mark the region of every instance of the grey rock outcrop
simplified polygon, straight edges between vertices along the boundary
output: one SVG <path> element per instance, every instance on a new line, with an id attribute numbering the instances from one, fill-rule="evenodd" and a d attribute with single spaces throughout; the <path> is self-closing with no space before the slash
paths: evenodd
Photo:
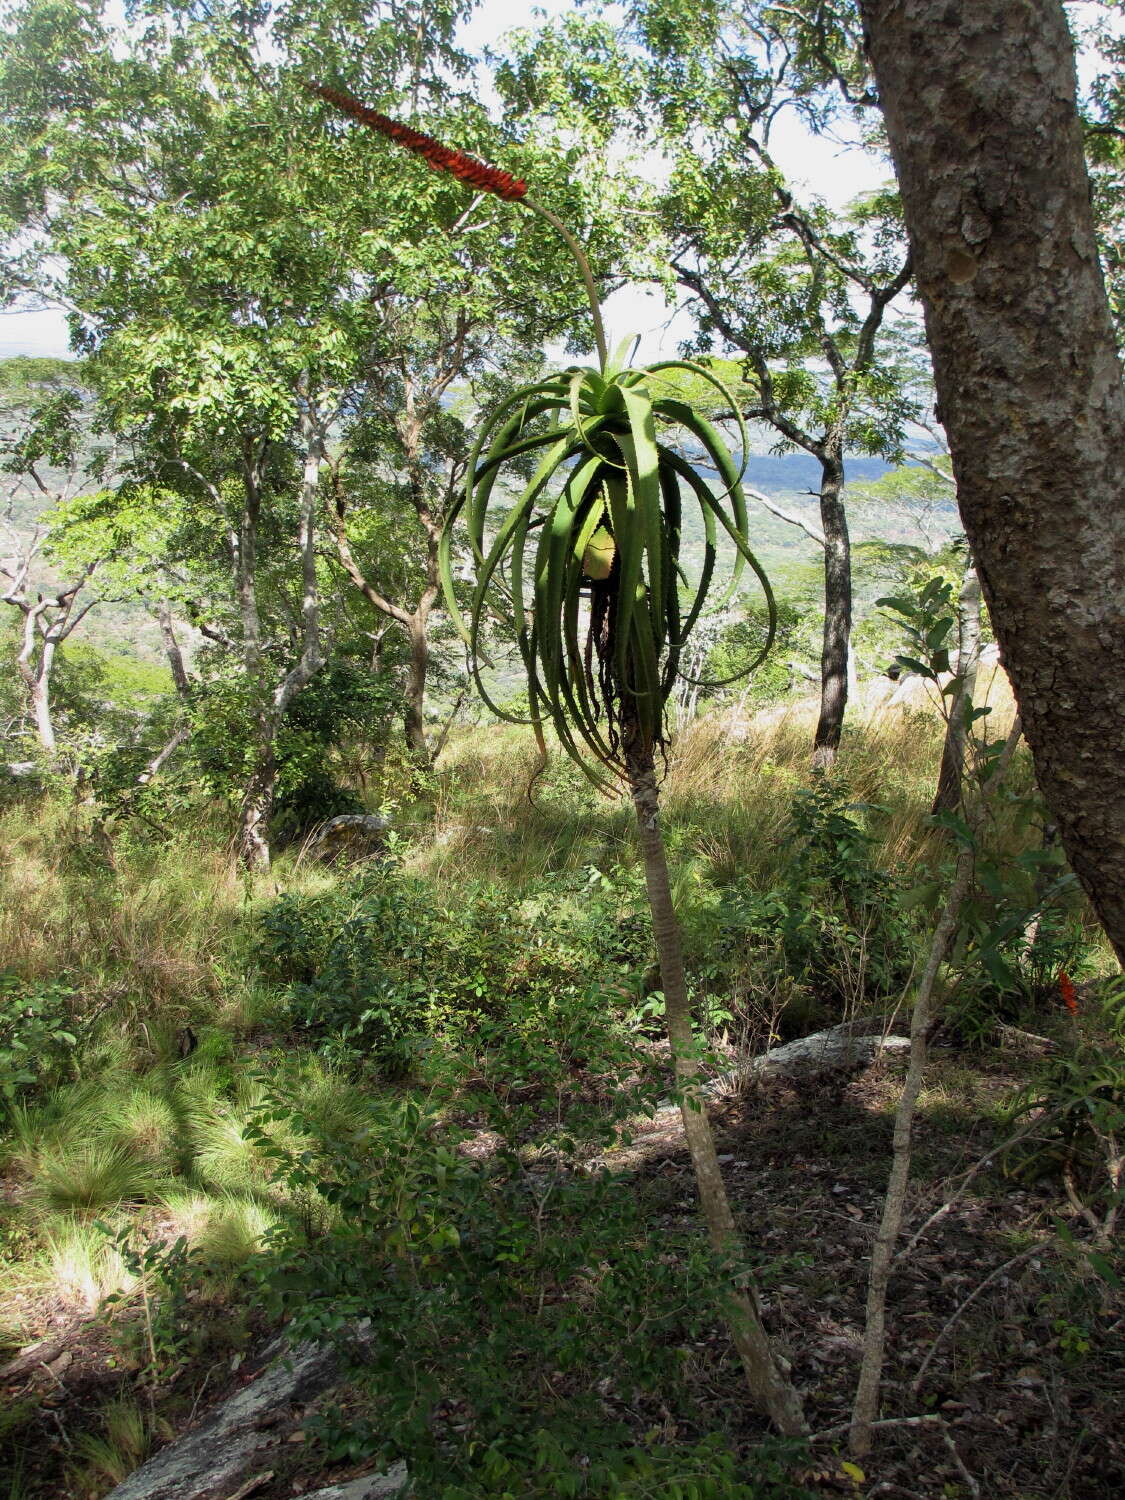
<path id="1" fill-rule="evenodd" d="M 325 1346 L 308 1345 L 292 1350 L 280 1339 L 267 1349 L 265 1367 L 247 1384 L 213 1408 L 200 1425 L 159 1452 L 112 1490 L 107 1500 L 225 1500 L 251 1473 L 270 1468 L 269 1451 L 277 1449 L 300 1423 L 293 1408 L 301 1407 L 329 1388 L 340 1373 L 338 1352 Z M 409 1480 L 404 1466 L 398 1465 L 386 1475 L 372 1475 L 321 1491 L 322 1500 L 353 1500 L 380 1500 L 405 1493 Z M 362 1329 L 356 1339 L 363 1342 Z"/>

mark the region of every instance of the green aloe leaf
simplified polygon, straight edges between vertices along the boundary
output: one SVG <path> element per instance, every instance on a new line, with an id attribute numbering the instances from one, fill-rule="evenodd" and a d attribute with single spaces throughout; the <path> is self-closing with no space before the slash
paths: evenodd
<path id="1" fill-rule="evenodd" d="M 552 723 L 560 742 L 599 786 L 625 771 L 623 734 L 653 746 L 663 742 L 665 705 L 679 674 L 682 649 L 708 606 L 733 598 L 748 567 L 765 593 L 770 622 L 764 654 L 773 638 L 774 605 L 768 582 L 751 548 L 741 478 L 746 452 L 745 428 L 727 389 L 704 366 L 669 360 L 643 370 L 628 367 L 629 339 L 601 371 L 571 368 L 514 392 L 485 422 L 470 455 L 465 489 L 447 522 L 439 547 L 439 571 L 448 611 L 467 642 L 474 680 L 488 707 L 506 719 L 480 680 L 493 619 L 505 619 L 526 670 L 532 720 Z M 743 466 L 736 463 L 716 425 L 682 399 L 653 396 L 655 376 L 674 369 L 700 375 L 727 399 L 739 427 Z M 699 513 L 705 538 L 699 578 L 689 583 L 681 551 L 685 505 Z M 456 596 L 452 538 L 467 531 L 473 576 L 466 619 Z M 678 432 L 697 445 L 722 486 L 718 491 L 668 440 Z M 531 455 L 537 462 L 530 479 L 521 480 L 514 499 L 505 478 Z M 717 576 L 721 538 L 730 545 L 730 569 L 720 584 Z"/>

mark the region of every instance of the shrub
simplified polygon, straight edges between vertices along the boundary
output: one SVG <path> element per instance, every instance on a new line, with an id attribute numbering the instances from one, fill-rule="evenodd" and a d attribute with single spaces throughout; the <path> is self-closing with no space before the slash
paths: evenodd
<path id="1" fill-rule="evenodd" d="M 1075 1018 L 1057 1053 L 1045 1061 L 1037 1077 L 1018 1090 L 1006 1109 L 1011 1122 L 1041 1118 L 1041 1126 L 1009 1154 L 1009 1164 L 1022 1175 L 1055 1174 L 1062 1179 L 1073 1207 L 1097 1228 L 1105 1221 L 1111 1228 L 1122 1199 L 1122 1164 L 1120 1142 L 1125 1136 L 1125 988 L 1120 981 L 1107 985 L 1099 1000 L 1086 1000 L 1086 1013 Z"/>
<path id="2" fill-rule="evenodd" d="M 77 1038 L 70 1028 L 74 993 L 62 983 L 28 984 L 12 973 L 0 973 L 0 1105 L 9 1110 L 19 1096 L 59 1079 L 66 1069 Z"/>
<path id="3" fill-rule="evenodd" d="M 388 1074 L 408 1072 L 437 1037 L 459 1046 L 503 1018 L 531 1016 L 537 1009 L 556 1014 L 565 997 L 581 1007 L 592 986 L 603 985 L 602 1008 L 611 1012 L 614 996 L 623 1003 L 648 954 L 648 939 L 635 911 L 640 892 L 630 879 L 614 882 L 597 871 L 541 877 L 516 900 L 509 889 L 484 885 L 463 892 L 456 906 L 438 904 L 426 883 L 389 869 L 364 874 L 340 889 L 313 897 L 281 897 L 261 915 L 259 954 L 268 977 L 287 985 L 291 1022 L 339 1061 L 371 1060 Z"/>
<path id="4" fill-rule="evenodd" d="M 810 789 L 798 791 L 791 805 L 788 823 L 789 857 L 772 889 L 763 890 L 743 879 L 724 891 L 714 910 L 711 970 L 712 984 L 725 991 L 735 997 L 752 985 L 755 972 L 766 965 L 774 976 L 783 967 L 789 1007 L 805 1022 L 829 1022 L 900 992 L 911 970 L 916 938 L 914 928 L 902 901 L 903 887 L 898 877 L 877 868 L 873 860 L 874 841 L 860 819 L 880 811 L 870 805 L 849 801 L 847 786 L 818 776 Z M 798 1007 L 795 1000 L 803 993 L 808 1005 Z"/>

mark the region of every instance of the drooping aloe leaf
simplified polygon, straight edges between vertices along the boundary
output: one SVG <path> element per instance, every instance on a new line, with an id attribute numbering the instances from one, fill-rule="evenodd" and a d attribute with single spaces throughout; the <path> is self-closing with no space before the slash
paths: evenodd
<path id="1" fill-rule="evenodd" d="M 663 741 L 665 705 L 679 675 L 682 650 L 710 603 L 730 600 L 748 567 L 764 591 L 769 619 L 766 650 L 773 636 L 774 605 L 768 582 L 750 546 L 741 472 L 716 426 L 684 400 L 652 395 L 660 371 L 681 370 L 700 375 L 724 395 L 738 419 L 744 468 L 746 434 L 727 390 L 713 373 L 688 361 L 665 361 L 646 370 L 626 366 L 627 341 L 601 371 L 572 368 L 515 392 L 486 421 L 470 456 L 465 487 L 442 536 L 439 565 L 447 606 L 468 644 L 474 678 L 488 705 L 498 711 L 480 678 L 497 595 L 526 669 L 532 720 L 552 723 L 562 745 L 599 785 L 606 784 L 604 770 L 624 774 L 623 725 L 651 749 Z M 463 521 L 468 532 L 473 574 L 465 619 L 457 598 L 451 538 Z M 699 514 L 705 539 L 699 579 L 689 583 L 681 552 L 684 513 L 689 507 Z M 722 488 L 717 490 L 668 440 L 678 430 L 700 449 Z M 521 480 L 514 499 L 504 476 L 529 456 L 536 460 L 532 476 Z M 722 585 L 717 585 L 720 537 L 729 540 L 730 569 Z"/>

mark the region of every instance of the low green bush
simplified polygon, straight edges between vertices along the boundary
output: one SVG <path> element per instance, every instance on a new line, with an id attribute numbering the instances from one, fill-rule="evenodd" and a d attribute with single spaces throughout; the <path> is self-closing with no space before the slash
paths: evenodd
<path id="1" fill-rule="evenodd" d="M 260 915 L 258 955 L 267 978 L 286 987 L 291 1025 L 339 1061 L 369 1061 L 391 1076 L 412 1071 L 438 1038 L 455 1048 L 478 1036 L 487 1051 L 497 1021 L 518 1034 L 536 1026 L 535 1014 L 550 1015 L 559 1028 L 564 1004 L 575 1007 L 576 1025 L 590 1031 L 588 996 L 601 985 L 600 1007 L 606 1014 L 624 1008 L 649 963 L 649 939 L 639 914 L 640 890 L 632 876 L 613 881 L 598 871 L 544 876 L 515 898 L 510 888 L 481 886 L 465 891 L 457 905 L 436 901 L 431 886 L 391 868 L 365 874 L 326 893 L 281 896 Z"/>
<path id="2" fill-rule="evenodd" d="M 798 791 L 791 804 L 786 831 L 790 855 L 773 887 L 764 889 L 748 879 L 738 879 L 718 893 L 703 924 L 688 908 L 685 923 L 694 952 L 692 967 L 703 988 L 727 997 L 735 1014 L 763 983 L 778 999 L 782 1029 L 796 1035 L 900 995 L 914 964 L 918 941 L 917 925 L 903 902 L 905 882 L 874 864 L 875 840 L 863 824 L 881 810 L 850 800 L 847 785 L 818 776 L 809 789 Z"/>
<path id="3" fill-rule="evenodd" d="M 17 1100 L 62 1079 L 69 1070 L 72 1052 L 77 1044 L 72 1017 L 75 998 L 72 989 L 61 983 L 24 982 L 16 973 L 0 973 L 0 1122 Z"/>
<path id="4" fill-rule="evenodd" d="M 1058 1027 L 1057 1050 L 1043 1062 L 1035 1077 L 1015 1092 L 1005 1111 L 1010 1123 L 1038 1120 L 1036 1131 L 1009 1152 L 1008 1167 L 1024 1176 L 1061 1176 L 1074 1208 L 1093 1225 L 1106 1222 L 1111 1226 L 1125 1197 L 1119 1142 L 1125 1137 L 1125 983 L 1108 982 L 1099 995 L 1073 1002 L 1077 1013 Z"/>
<path id="5" fill-rule="evenodd" d="M 436 1102 L 384 1097 L 365 1129 L 338 1136 L 317 1129 L 293 1101 L 279 1096 L 275 1111 L 262 1116 L 263 1130 L 286 1118 L 290 1128 L 316 1141 L 313 1155 L 274 1148 L 276 1170 L 293 1192 L 322 1193 L 336 1212 L 325 1231 L 311 1234 L 293 1217 L 281 1223 L 248 1269 L 255 1301 L 288 1318 L 291 1338 L 347 1338 L 359 1320 L 370 1319 L 370 1340 L 352 1366 L 357 1399 L 314 1415 L 306 1430 L 337 1461 L 408 1458 L 418 1497 L 465 1500 L 488 1496 L 741 1496 L 775 1500 L 807 1494 L 789 1476 L 795 1447 L 769 1444 L 741 1463 L 726 1435 L 699 1438 L 713 1423 L 694 1407 L 685 1370 L 713 1336 L 722 1288 L 740 1268 L 716 1263 L 693 1222 L 653 1232 L 631 1180 L 602 1171 L 580 1171 L 567 1156 L 550 1161 L 507 1146 L 469 1151 L 465 1133 L 451 1129 Z M 661 1421 L 681 1422 L 684 1439 L 674 1450 L 660 1444 Z M 639 1445 L 630 1413 L 652 1411 L 650 1439 Z M 753 1267 L 760 1285 L 776 1280 L 784 1268 L 764 1263 Z"/>

